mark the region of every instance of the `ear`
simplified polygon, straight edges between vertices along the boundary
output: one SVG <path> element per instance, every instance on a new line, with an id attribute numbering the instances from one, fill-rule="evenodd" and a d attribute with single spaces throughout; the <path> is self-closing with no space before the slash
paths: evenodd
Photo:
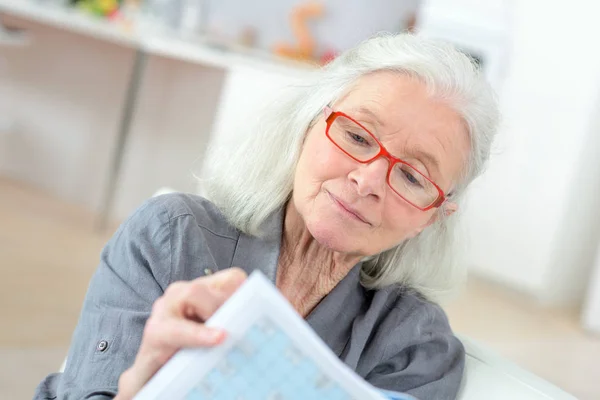
<path id="1" fill-rule="evenodd" d="M 458 210 L 458 206 L 455 202 L 447 201 L 437 211 L 433 213 L 429 220 L 424 224 L 416 229 L 410 237 L 411 238 L 416 236 L 422 232 L 426 228 L 430 226 L 434 223 L 440 219 L 440 213 L 443 213 L 444 217 L 448 217 L 454 213 Z"/>
<path id="2" fill-rule="evenodd" d="M 455 203 L 450 201 L 448 201 L 442 205 L 442 209 L 444 214 L 444 217 L 448 217 L 454 213 L 458 210 L 458 204 Z M 438 212 L 434 216 L 438 217 Z"/>

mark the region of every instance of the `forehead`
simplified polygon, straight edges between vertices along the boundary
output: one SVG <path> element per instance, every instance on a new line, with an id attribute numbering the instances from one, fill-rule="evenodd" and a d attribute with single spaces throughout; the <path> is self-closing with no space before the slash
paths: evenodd
<path id="1" fill-rule="evenodd" d="M 392 154 L 407 161 L 414 159 L 423 164 L 440 184 L 455 182 L 461 173 L 470 148 L 468 133 L 465 123 L 458 113 L 442 100 L 433 97 L 424 83 L 415 78 L 395 72 L 379 72 L 361 77 L 343 97 L 334 104 L 334 109 L 347 113 L 373 132 Z"/>

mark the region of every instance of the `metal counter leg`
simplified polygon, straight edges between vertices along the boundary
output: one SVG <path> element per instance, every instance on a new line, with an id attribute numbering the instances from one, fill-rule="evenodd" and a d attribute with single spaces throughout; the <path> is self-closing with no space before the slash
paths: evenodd
<path id="1" fill-rule="evenodd" d="M 117 186 L 120 176 L 121 168 L 133 118 L 144 73 L 147 62 L 148 54 L 142 49 L 137 49 L 134 64 L 132 69 L 122 113 L 119 128 L 116 144 L 112 156 L 108 178 L 107 185 L 104 192 L 98 219 L 96 226 L 98 230 L 104 230 L 109 222 L 115 198 Z"/>

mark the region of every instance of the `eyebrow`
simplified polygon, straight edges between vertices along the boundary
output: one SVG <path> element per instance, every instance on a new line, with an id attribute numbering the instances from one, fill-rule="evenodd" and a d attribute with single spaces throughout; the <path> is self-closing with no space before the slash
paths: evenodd
<path id="1" fill-rule="evenodd" d="M 414 157 L 420 159 L 425 160 L 425 163 L 430 165 L 434 168 L 438 175 L 441 171 L 440 168 L 440 164 L 437 158 L 432 154 L 426 151 L 416 148 L 412 148 L 407 153 Z M 355 111 L 358 113 L 372 118 L 376 124 L 377 124 L 381 127 L 385 126 L 384 122 L 381 120 L 377 114 L 368 108 L 361 106 Z"/>
<path id="2" fill-rule="evenodd" d="M 440 170 L 440 166 L 439 162 L 435 156 L 430 153 L 427 152 L 420 149 L 413 149 L 407 152 L 409 154 L 419 159 L 423 159 L 424 160 L 434 168 L 439 175 Z"/>
<path id="3" fill-rule="evenodd" d="M 381 127 L 385 127 L 385 123 L 382 120 L 377 114 L 368 108 L 362 106 L 358 108 L 356 112 L 372 118 L 376 124 L 377 124 Z"/>

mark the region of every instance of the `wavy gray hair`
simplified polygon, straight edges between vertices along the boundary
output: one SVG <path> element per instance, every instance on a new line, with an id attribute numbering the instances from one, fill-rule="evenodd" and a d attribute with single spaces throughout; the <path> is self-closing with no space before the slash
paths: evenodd
<path id="1" fill-rule="evenodd" d="M 232 224 L 245 233 L 257 236 L 261 234 L 259 227 L 274 212 L 284 205 L 291 197 L 295 168 L 301 152 L 304 137 L 325 106 L 333 103 L 343 95 L 357 79 L 364 75 L 384 70 L 407 74 L 424 82 L 432 95 L 443 99 L 462 116 L 470 134 L 471 152 L 461 180 L 455 184 L 452 200 L 459 204 L 467 185 L 483 171 L 498 124 L 498 108 L 494 93 L 471 58 L 451 46 L 408 34 L 380 36 L 367 40 L 343 54 L 319 71 L 310 82 L 292 87 L 260 117 L 255 127 L 246 133 L 247 138 L 226 158 L 236 160 L 234 164 L 221 157 L 222 152 L 217 148 L 208 152 L 204 173 L 204 187 L 206 196 L 217 205 Z M 455 252 L 456 246 L 455 234 L 457 215 L 446 217 L 442 206 L 437 221 L 414 238 L 406 240 L 394 248 L 364 260 L 361 275 L 362 284 L 369 288 L 381 288 L 389 285 L 398 284 L 418 292 L 430 300 L 439 300 L 461 284 L 466 274 L 464 266 L 456 262 Z"/>

